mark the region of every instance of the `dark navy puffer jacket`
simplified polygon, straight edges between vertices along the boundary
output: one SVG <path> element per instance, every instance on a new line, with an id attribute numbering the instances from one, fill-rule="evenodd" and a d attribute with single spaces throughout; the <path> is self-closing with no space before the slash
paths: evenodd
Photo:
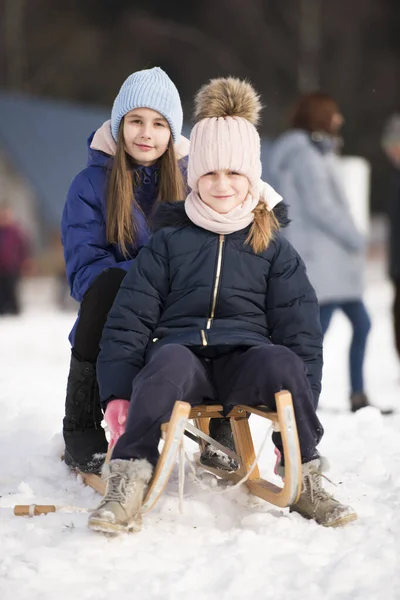
<path id="1" fill-rule="evenodd" d="M 106 191 L 108 171 L 111 170 L 113 158 L 107 154 L 90 148 L 94 133 L 88 138 L 88 160 L 87 167 L 79 173 L 71 183 L 64 208 L 61 223 L 61 231 L 66 267 L 66 273 L 72 297 L 80 303 L 85 293 L 98 275 L 108 268 L 116 267 L 128 270 L 139 250 L 149 239 L 149 231 L 146 218 L 151 212 L 157 199 L 158 189 L 159 168 L 155 165 L 148 167 L 136 167 L 141 181 L 134 194 L 142 212 L 135 210 L 133 217 L 138 226 L 138 236 L 136 246 L 128 249 L 131 260 L 126 260 L 118 246 L 107 242 L 106 235 Z M 186 183 L 187 157 L 180 160 L 180 167 Z M 73 344 L 75 324 L 69 339 Z"/>
<path id="2" fill-rule="evenodd" d="M 125 277 L 109 315 L 103 333 L 97 367 L 98 378 L 103 406 L 112 398 L 130 399 L 133 379 L 144 365 L 147 354 L 160 345 L 176 343 L 191 347 L 207 346 L 209 350 L 213 348 L 274 344 L 285 345 L 304 360 L 316 405 L 320 394 L 322 370 L 322 338 L 316 294 L 308 279 L 303 261 L 291 245 L 279 232 L 264 252 L 257 254 L 245 243 L 250 227 L 228 235 L 219 235 L 196 226 L 186 216 L 183 203 L 160 206 L 157 212 L 158 226 L 162 226 L 142 250 Z M 274 211 L 282 221 L 287 221 L 284 206 L 278 205 Z"/>

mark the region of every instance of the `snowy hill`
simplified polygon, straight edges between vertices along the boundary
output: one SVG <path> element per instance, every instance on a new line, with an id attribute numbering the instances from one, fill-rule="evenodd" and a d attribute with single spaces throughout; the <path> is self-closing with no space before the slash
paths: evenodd
<path id="1" fill-rule="evenodd" d="M 347 348 L 351 331 L 343 317 L 336 315 L 326 340 L 324 388 L 319 415 L 327 432 L 319 448 L 332 462 L 328 476 L 337 486 L 326 485 L 340 499 L 350 503 L 358 512 L 359 520 L 342 529 L 328 530 L 250 496 L 243 488 L 222 495 L 203 490 L 187 474 L 183 515 L 178 511 L 177 476 L 175 472 L 162 499 L 144 519 L 143 532 L 111 540 L 86 529 L 87 514 L 61 512 L 31 519 L 17 518 L 11 513 L 14 504 L 49 503 L 94 507 L 98 500 L 94 491 L 83 486 L 59 459 L 62 449 L 61 424 L 69 356 L 67 335 L 76 315 L 59 313 L 51 306 L 49 282 L 37 280 L 26 285 L 26 310 L 21 318 L 0 318 L 0 567 L 0 600 L 123 600 L 128 599 L 147 600 L 232 600 L 236 599 L 313 600 L 394 600 L 400 598 L 400 435 L 400 414 L 383 418 L 376 409 L 368 408 L 354 415 L 348 412 Z M 391 287 L 382 274 L 382 265 L 373 262 L 369 270 L 366 299 L 374 323 L 369 342 L 366 379 L 371 399 L 376 405 L 398 407 L 400 397 L 400 371 L 394 351 L 391 328 Z M 253 417 L 251 423 L 257 449 L 264 437 L 266 422 Z M 266 446 L 260 463 L 262 472 L 268 473 L 273 467 L 273 452 L 271 443 Z M 187 441 L 187 448 L 193 451 L 196 445 Z"/>

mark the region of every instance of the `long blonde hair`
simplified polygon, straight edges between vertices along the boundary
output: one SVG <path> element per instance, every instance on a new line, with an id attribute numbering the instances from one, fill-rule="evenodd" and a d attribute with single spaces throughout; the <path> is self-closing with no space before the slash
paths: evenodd
<path id="1" fill-rule="evenodd" d="M 135 197 L 135 190 L 140 184 L 139 175 L 132 177 L 132 166 L 130 158 L 125 149 L 123 131 L 123 120 L 122 118 L 118 134 L 116 151 L 107 184 L 106 209 L 106 232 L 107 242 L 111 244 L 117 244 L 120 248 L 124 257 L 129 258 L 128 246 L 135 246 L 138 234 L 138 224 L 132 216 L 132 209 L 142 212 L 140 207 Z M 159 189 L 156 203 L 169 201 L 171 202 L 183 200 L 186 194 L 186 187 L 178 163 L 173 141 L 171 136 L 167 149 L 160 158 L 160 168 Z"/>
<path id="2" fill-rule="evenodd" d="M 280 226 L 278 221 L 273 211 L 268 210 L 266 203 L 264 201 L 260 200 L 253 212 L 254 214 L 254 219 L 248 236 L 245 242 L 250 245 L 255 253 L 258 254 L 266 250 L 273 238 L 275 233 L 279 230 Z"/>

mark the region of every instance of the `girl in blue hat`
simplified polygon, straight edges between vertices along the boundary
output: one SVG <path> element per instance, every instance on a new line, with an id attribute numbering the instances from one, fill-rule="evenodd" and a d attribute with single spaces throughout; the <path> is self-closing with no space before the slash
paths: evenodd
<path id="1" fill-rule="evenodd" d="M 75 178 L 70 187 L 63 213 L 61 227 L 67 275 L 72 297 L 80 303 L 79 316 L 70 335 L 72 347 L 70 369 L 68 377 L 63 433 L 65 442 L 65 462 L 70 466 L 87 472 L 99 470 L 108 445 L 101 423 L 103 416 L 100 406 L 95 364 L 99 350 L 99 342 L 107 315 L 126 272 L 149 237 L 147 221 L 156 203 L 173 199 L 183 199 L 186 194 L 186 153 L 184 147 L 188 143 L 181 135 L 183 115 L 179 94 L 175 85 L 160 67 L 132 73 L 124 82 L 114 102 L 110 120 L 88 138 L 88 164 Z"/>

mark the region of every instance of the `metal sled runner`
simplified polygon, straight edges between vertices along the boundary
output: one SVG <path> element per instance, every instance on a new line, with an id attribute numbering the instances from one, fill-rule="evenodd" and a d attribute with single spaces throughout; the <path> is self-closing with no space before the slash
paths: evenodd
<path id="1" fill-rule="evenodd" d="M 238 405 L 224 418 L 229 418 L 233 433 L 239 467 L 237 471 L 228 471 L 201 465 L 205 470 L 213 473 L 223 479 L 227 479 L 236 483 L 247 477 L 244 483 L 251 493 L 279 507 L 287 507 L 297 502 L 301 489 L 301 462 L 299 444 L 291 394 L 287 391 L 281 391 L 275 394 L 277 411 L 273 412 L 265 406 L 251 407 L 244 405 Z M 176 401 L 169 422 L 162 425 L 164 445 L 143 503 L 142 512 L 145 513 L 151 510 L 164 490 L 176 461 L 177 455 L 183 442 L 185 430 L 195 435 L 202 448 L 209 439 L 209 419 L 224 417 L 222 405 L 201 405 L 194 407 L 185 402 Z M 250 413 L 270 420 L 274 430 L 281 432 L 285 459 L 285 476 L 282 488 L 260 477 L 258 466 L 254 464 L 256 457 L 249 425 Z M 51 505 L 45 506 L 34 505 L 28 506 L 19 506 L 14 507 L 14 514 L 29 516 L 56 511 L 56 507 Z M 84 482 L 104 496 L 106 484 L 98 475 L 84 473 L 80 473 Z M 219 449 L 224 450 L 220 445 L 216 444 Z M 194 427 L 189 421 L 194 420 Z M 231 452 L 227 448 L 225 453 Z"/>

